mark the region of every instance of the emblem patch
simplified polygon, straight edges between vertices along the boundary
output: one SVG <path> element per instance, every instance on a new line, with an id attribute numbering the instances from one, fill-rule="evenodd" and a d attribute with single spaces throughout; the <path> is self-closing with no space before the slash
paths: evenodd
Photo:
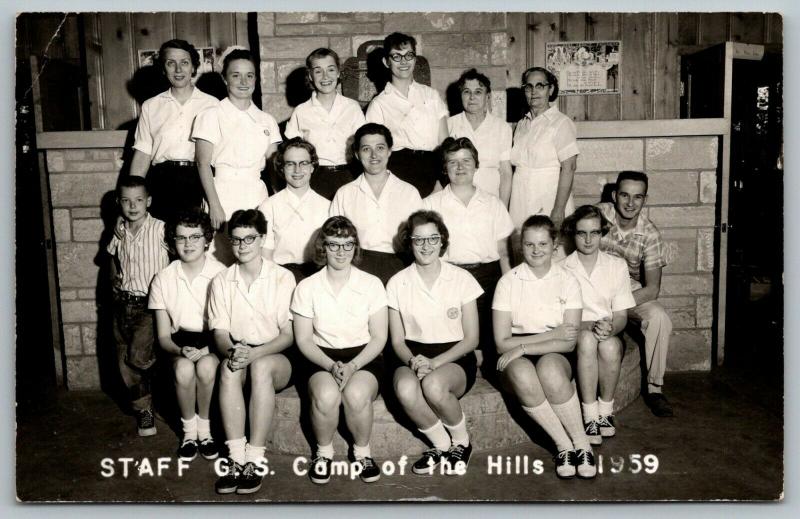
<path id="1" fill-rule="evenodd" d="M 447 317 L 451 319 L 455 319 L 459 317 L 459 309 L 456 307 L 452 307 L 447 310 Z"/>

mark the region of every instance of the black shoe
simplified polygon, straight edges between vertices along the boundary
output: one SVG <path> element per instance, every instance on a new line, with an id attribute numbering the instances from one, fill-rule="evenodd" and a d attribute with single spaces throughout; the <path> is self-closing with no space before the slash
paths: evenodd
<path id="1" fill-rule="evenodd" d="M 379 468 L 371 457 L 367 457 L 357 460 L 361 465 L 362 469 L 359 475 L 360 478 L 363 482 L 368 483 L 374 482 L 380 479 L 381 473 Z"/>
<path id="2" fill-rule="evenodd" d="M 472 444 L 465 446 L 458 444 L 451 447 L 445 455 L 448 463 L 447 475 L 461 475 L 465 474 L 471 455 L 472 449 Z"/>
<path id="3" fill-rule="evenodd" d="M 316 484 L 325 484 L 330 481 L 332 460 L 324 457 L 318 456 L 312 460 L 311 467 L 309 471 L 309 476 L 312 482 Z"/>
<path id="4" fill-rule="evenodd" d="M 243 466 L 229 459 L 219 465 L 226 469 L 227 473 L 219 478 L 215 483 L 215 491 L 219 494 L 228 494 L 236 492 L 242 476 Z"/>
<path id="5" fill-rule="evenodd" d="M 575 457 L 577 460 L 577 476 L 583 479 L 590 479 L 596 477 L 597 469 L 595 459 L 591 450 L 578 449 L 575 453 Z"/>
<path id="6" fill-rule="evenodd" d="M 218 447 L 213 438 L 209 437 L 200 441 L 198 448 L 199 452 L 205 459 L 210 460 L 216 459 L 219 455 L 219 451 Z"/>
<path id="7" fill-rule="evenodd" d="M 152 409 L 146 409 L 137 412 L 137 423 L 138 435 L 143 437 L 155 435 L 157 431 L 155 423 L 155 417 Z"/>
<path id="8" fill-rule="evenodd" d="M 195 459 L 198 453 L 198 445 L 196 440 L 192 439 L 184 439 L 179 448 L 177 452 L 179 458 L 185 461 L 191 461 Z"/>
<path id="9" fill-rule="evenodd" d="M 616 432 L 615 424 L 613 415 L 609 415 L 605 416 L 600 416 L 598 423 L 600 435 L 604 438 L 609 438 L 615 436 Z"/>
<path id="10" fill-rule="evenodd" d="M 598 421 L 592 420 L 584 424 L 585 428 L 585 433 L 587 437 L 590 444 L 594 445 L 598 445 L 602 444 L 602 437 L 600 429 L 600 425 Z"/>
<path id="11" fill-rule="evenodd" d="M 236 492 L 238 494 L 249 494 L 257 492 L 261 488 L 263 477 L 257 473 L 258 466 L 252 462 L 247 462 L 244 466 L 242 473 L 238 481 Z"/>
<path id="12" fill-rule="evenodd" d="M 672 408 L 664 395 L 660 393 L 650 393 L 645 396 L 645 402 L 651 410 L 654 415 L 658 417 L 670 417 L 674 416 Z"/>
<path id="13" fill-rule="evenodd" d="M 412 466 L 412 473 L 420 475 L 429 475 L 433 474 L 435 469 L 441 462 L 445 453 L 437 448 L 432 448 L 423 453 L 420 459 L 415 462 Z"/>
<path id="14" fill-rule="evenodd" d="M 557 476 L 562 479 L 570 479 L 574 477 L 576 473 L 576 466 L 577 462 L 576 453 L 574 450 L 561 450 L 554 458 Z"/>

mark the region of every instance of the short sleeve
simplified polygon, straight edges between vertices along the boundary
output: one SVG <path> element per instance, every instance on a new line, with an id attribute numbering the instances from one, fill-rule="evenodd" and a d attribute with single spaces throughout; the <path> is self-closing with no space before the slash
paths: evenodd
<path id="1" fill-rule="evenodd" d="M 120 240 L 115 236 L 117 235 L 113 235 L 106 249 L 109 254 L 114 255 L 116 254 L 120 243 Z"/>
<path id="2" fill-rule="evenodd" d="M 388 306 L 387 298 L 387 294 L 381 282 L 377 277 L 371 276 L 369 291 L 369 315 L 371 316 L 384 307 Z"/>
<path id="3" fill-rule="evenodd" d="M 133 148 L 147 155 L 152 155 L 153 138 L 151 128 L 150 119 L 150 115 L 152 104 L 148 102 L 145 102 L 142 107 L 142 113 L 137 124 Z"/>
<path id="4" fill-rule="evenodd" d="M 329 217 L 338 216 L 344 215 L 344 197 L 342 192 L 343 186 L 338 189 L 334 196 L 329 208 Z"/>
<path id="5" fill-rule="evenodd" d="M 495 289 L 492 304 L 492 309 L 494 310 L 510 312 L 512 311 L 511 302 L 511 282 L 513 274 L 513 270 L 499 279 Z"/>
<path id="6" fill-rule="evenodd" d="M 463 276 L 460 283 L 461 289 L 460 297 L 462 306 L 470 302 L 475 300 L 485 292 L 474 277 L 466 271 L 459 272 Z"/>
<path id="7" fill-rule="evenodd" d="M 434 89 L 430 89 L 432 90 L 431 96 L 433 99 L 433 103 L 436 115 L 440 119 L 443 117 L 449 117 L 449 112 L 447 107 L 438 91 Z"/>
<path id="8" fill-rule="evenodd" d="M 166 304 L 164 299 L 162 275 L 159 273 L 154 277 L 150 287 L 148 305 L 148 309 L 153 310 L 166 310 Z"/>
<path id="9" fill-rule="evenodd" d="M 219 143 L 221 139 L 221 134 L 219 120 L 219 109 L 215 106 L 204 110 L 197 115 L 192 132 L 191 138 L 194 142 L 199 139 L 207 141 L 215 145 Z"/>
<path id="10" fill-rule="evenodd" d="M 384 124 L 385 118 L 383 111 L 380 105 L 379 97 L 384 94 L 378 94 L 369 104 L 365 116 L 366 122 Z"/>
<path id="11" fill-rule="evenodd" d="M 314 319 L 313 294 L 313 277 L 309 277 L 301 281 L 297 286 L 294 292 L 291 304 L 291 311 L 294 313 L 310 319 Z"/>
<path id="12" fill-rule="evenodd" d="M 559 162 L 563 162 L 571 157 L 579 154 L 579 150 L 577 144 L 577 131 L 573 122 L 565 116 L 558 125 L 555 132 L 554 143 Z"/>
<path id="13" fill-rule="evenodd" d="M 635 300 L 632 294 L 630 281 L 627 266 L 623 259 L 619 261 L 614 261 L 615 291 L 611 301 L 611 312 L 625 310 L 636 306 Z M 614 257 L 611 257 L 612 260 L 618 260 Z"/>
<path id="14" fill-rule="evenodd" d="M 497 144 L 500 152 L 499 157 L 499 162 L 510 161 L 512 145 L 513 145 L 512 132 L 511 126 L 506 122 L 501 120 L 500 129 Z"/>
<path id="15" fill-rule="evenodd" d="M 495 240 L 499 241 L 499 240 L 504 239 L 511 235 L 514 230 L 514 225 L 512 220 L 508 211 L 499 199 L 495 198 L 493 200 L 495 204 L 494 231 Z"/>
<path id="16" fill-rule="evenodd" d="M 264 111 L 265 117 L 265 124 L 269 132 L 269 136 L 270 144 L 276 144 L 282 142 L 282 139 L 279 127 L 274 117 Z"/>
<path id="17" fill-rule="evenodd" d="M 366 123 L 366 120 L 363 112 L 360 106 L 357 102 L 353 102 L 351 106 L 352 114 L 351 121 L 351 126 L 349 130 L 350 135 L 348 137 L 353 135 L 358 129 Z"/>
<path id="18" fill-rule="evenodd" d="M 296 107 L 293 111 L 291 116 L 287 122 L 285 129 L 285 135 L 288 140 L 295 137 L 302 137 L 301 128 L 300 130 L 298 111 L 299 113 L 299 107 Z"/>
<path id="19" fill-rule="evenodd" d="M 225 277 L 227 270 L 215 276 L 211 283 L 208 300 L 208 325 L 211 330 L 219 329 L 230 330 L 231 326 L 230 309 L 228 306 L 230 298 L 226 294 L 226 285 L 227 283 Z"/>
<path id="20" fill-rule="evenodd" d="M 565 301 L 565 309 L 583 309 L 582 295 L 579 281 L 572 274 L 565 270 L 564 269 L 565 277 L 565 284 L 563 292 Z"/>
<path id="21" fill-rule="evenodd" d="M 282 267 L 276 267 L 280 269 L 278 282 L 279 284 L 279 293 L 276 312 L 276 321 L 279 329 L 292 320 L 291 308 L 292 297 L 296 287 L 296 283 L 293 275 L 287 270 Z"/>
<path id="22" fill-rule="evenodd" d="M 403 271 L 400 271 L 391 278 L 388 282 L 386 286 L 386 291 L 387 303 L 388 307 L 400 311 L 399 305 L 398 294 L 397 295 L 398 286 L 401 282 L 400 277 Z"/>
<path id="23" fill-rule="evenodd" d="M 267 224 L 267 232 L 263 243 L 262 248 L 271 250 L 275 249 L 276 245 L 274 229 L 274 197 L 265 199 L 259 206 L 258 209 L 265 217 Z"/>
<path id="24" fill-rule="evenodd" d="M 164 221 L 156 219 L 157 223 L 158 231 L 160 239 L 160 244 L 163 249 L 169 253 L 171 252 L 170 248 L 166 241 L 166 237 L 165 232 L 166 225 Z"/>
<path id="25" fill-rule="evenodd" d="M 653 230 L 653 232 L 647 234 L 645 242 L 642 257 L 642 263 L 645 270 L 650 270 L 665 267 L 667 263 L 664 257 L 664 244 L 661 235 L 657 230 Z"/>

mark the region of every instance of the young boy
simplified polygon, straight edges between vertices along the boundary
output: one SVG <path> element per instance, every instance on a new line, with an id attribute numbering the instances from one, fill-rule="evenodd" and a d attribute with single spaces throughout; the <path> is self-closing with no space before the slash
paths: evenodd
<path id="1" fill-rule="evenodd" d="M 138 434 L 143 437 L 157 434 L 150 390 L 151 370 L 155 362 L 153 324 L 153 317 L 146 307 L 150 282 L 157 273 L 169 264 L 168 248 L 164 240 L 164 223 L 150 215 L 148 211 L 151 201 L 143 178 L 138 176 L 127 176 L 120 180 L 117 191 L 117 202 L 121 209 L 122 221 L 118 236 L 113 236 L 106 250 L 113 256 L 112 270 L 114 274 L 113 315 L 113 332 L 115 340 L 121 377 L 127 389 L 132 408 L 137 417 Z"/>
<path id="2" fill-rule="evenodd" d="M 583 303 L 582 323 L 577 342 L 577 379 L 586 434 L 591 444 L 600 445 L 603 437 L 613 437 L 616 433 L 613 416 L 614 394 L 619 378 L 623 352 L 622 341 L 616 336 L 623 331 L 627 323 L 627 310 L 635 305 L 628 278 L 628 270 L 625 261 L 600 250 L 601 238 L 608 232 L 610 225 L 599 208 L 589 205 L 580 206 L 564 223 L 563 234 L 574 239 L 576 251 L 563 260 L 562 266 L 576 277 L 580 283 Z"/>
<path id="3" fill-rule="evenodd" d="M 259 491 L 266 466 L 264 461 L 265 445 L 275 403 L 275 393 L 289 384 L 292 367 L 284 352 L 293 342 L 290 302 L 296 281 L 289 271 L 262 257 L 261 251 L 267 224 L 262 213 L 255 209 L 235 211 L 227 224 L 236 263 L 219 273 L 212 281 L 208 307 L 210 328 L 223 360 L 220 372 L 220 405 L 229 454 L 226 471 L 215 483 L 216 492 L 222 494 L 236 493 L 249 494 Z M 247 409 L 244 399 L 243 384 L 250 378 L 250 439 L 245 438 L 245 424 Z"/>
<path id="4" fill-rule="evenodd" d="M 203 457 L 210 460 L 218 457 L 218 449 L 210 433 L 209 411 L 219 360 L 209 349 L 213 341 L 208 329 L 206 305 L 209 284 L 215 275 L 225 269 L 224 265 L 206 253 L 214 237 L 209 215 L 197 209 L 189 212 L 178 213 L 167 229 L 167 241 L 174 246 L 179 258 L 155 276 L 151 286 L 148 308 L 155 311 L 156 328 L 159 345 L 173 357 L 177 398 L 180 409 L 183 437 L 177 453 L 180 458 L 190 461 L 197 456 L 198 450 Z"/>
<path id="5" fill-rule="evenodd" d="M 419 191 L 422 198 L 442 188 L 438 179 L 442 165 L 433 150 L 448 136 L 447 120 L 449 113 L 438 92 L 432 88 L 415 82 L 413 76 L 416 63 L 416 40 L 411 36 L 400 33 L 393 33 L 385 38 L 383 64 L 391 72 L 391 79 L 382 92 L 371 101 L 366 112 L 366 120 L 387 126 L 395 138 L 389 168 L 397 177 L 415 186 Z"/>
<path id="6" fill-rule="evenodd" d="M 288 139 L 300 137 L 314 145 L 319 157 L 319 167 L 311 179 L 311 188 L 330 201 L 339 187 L 353 180 L 353 175 L 347 163 L 346 152 L 349 140 L 358 128 L 366 122 L 360 106 L 357 102 L 338 93 L 337 89 L 340 78 L 340 58 L 333 50 L 326 48 L 318 48 L 309 54 L 306 60 L 306 68 L 309 82 L 314 90 L 310 99 L 295 108 L 286 126 L 285 134 Z"/>

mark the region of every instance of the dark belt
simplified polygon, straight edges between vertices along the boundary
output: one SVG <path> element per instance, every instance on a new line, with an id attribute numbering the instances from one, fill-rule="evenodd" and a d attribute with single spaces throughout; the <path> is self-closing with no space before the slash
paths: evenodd
<path id="1" fill-rule="evenodd" d="M 131 292 L 123 291 L 119 291 L 115 293 L 115 298 L 120 301 L 127 303 L 141 304 L 145 304 L 148 300 L 148 296 L 138 295 Z"/>
<path id="2" fill-rule="evenodd" d="M 324 165 L 320 165 L 318 169 L 323 171 L 332 173 L 337 172 L 345 171 L 349 170 L 349 166 L 347 164 L 344 164 L 340 165 L 332 166 Z"/>
<path id="3" fill-rule="evenodd" d="M 167 160 L 155 165 L 155 166 L 159 166 L 166 165 L 176 167 L 195 167 L 195 161 L 181 160 Z"/>
<path id="4" fill-rule="evenodd" d="M 408 153 L 414 155 L 420 155 L 436 153 L 432 150 L 421 150 L 406 148 L 404 148 L 393 153 Z"/>
<path id="5" fill-rule="evenodd" d="M 471 271 L 477 270 L 487 264 L 482 263 L 479 263 L 463 264 L 456 263 L 453 265 L 455 265 L 466 270 Z"/>

